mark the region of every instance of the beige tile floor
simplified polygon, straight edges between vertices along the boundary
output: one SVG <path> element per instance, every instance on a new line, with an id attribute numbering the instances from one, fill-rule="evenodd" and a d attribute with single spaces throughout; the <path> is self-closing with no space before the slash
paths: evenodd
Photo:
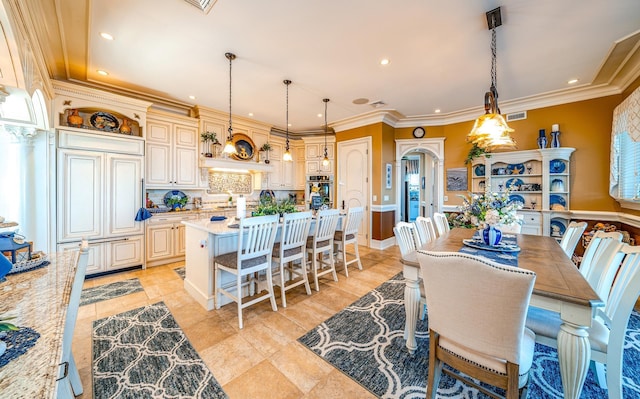
<path id="1" fill-rule="evenodd" d="M 297 342 L 297 338 L 402 270 L 397 247 L 384 251 L 360 248 L 363 271 L 351 265 L 347 279 L 341 265 L 337 266 L 339 282 L 321 277 L 319 293 L 312 288 L 312 295 L 307 296 L 302 285 L 287 292 L 287 308 L 282 308 L 277 286 L 278 311 L 273 313 L 268 300 L 244 309 L 244 328 L 239 330 L 235 303 L 227 305 L 218 310 L 207 311 L 194 301 L 183 288 L 183 282 L 173 270 L 184 263 L 177 263 L 97 278 L 85 282 L 85 288 L 138 277 L 145 291 L 80 307 L 73 343 L 73 353 L 82 378 L 84 389 L 83 399 L 92 398 L 91 355 L 91 341 L 92 321 L 159 301 L 164 301 L 192 344 L 230 398 L 373 398 L 370 393 Z"/>

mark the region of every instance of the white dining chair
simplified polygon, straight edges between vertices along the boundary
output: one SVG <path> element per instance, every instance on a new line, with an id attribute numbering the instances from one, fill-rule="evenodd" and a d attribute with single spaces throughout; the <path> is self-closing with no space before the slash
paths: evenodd
<path id="1" fill-rule="evenodd" d="M 312 211 L 307 212 L 285 213 L 283 217 L 283 221 L 280 236 L 280 241 L 274 244 L 272 260 L 275 265 L 274 272 L 274 277 L 279 276 L 279 282 L 277 278 L 273 284 L 280 286 L 282 307 L 286 307 L 286 291 L 301 285 L 304 285 L 307 295 L 311 295 L 308 277 L 306 269 L 306 242 L 308 237 L 312 219 Z M 293 278 L 300 278 L 294 282 Z M 289 284 L 284 280 L 288 278 Z"/>
<path id="2" fill-rule="evenodd" d="M 57 386 L 57 396 L 61 398 L 71 398 L 83 394 L 83 388 L 79 373 L 72 352 L 72 341 L 74 333 L 83 285 L 85 278 L 88 262 L 89 248 L 87 240 L 82 240 L 77 259 L 76 271 L 71 288 L 70 295 L 68 300 L 62 340 L 62 355 L 61 359 L 62 375 L 58 377 Z"/>
<path id="3" fill-rule="evenodd" d="M 424 282 L 429 312 L 429 366 L 426 398 L 435 399 L 440 379 L 443 373 L 477 389 L 481 392 L 496 398 L 502 398 L 472 379 L 506 390 L 504 398 L 513 399 L 520 397 L 525 398 L 529 380 L 529 371 L 533 362 L 535 335 L 524 326 L 527 312 L 536 276 L 533 272 L 520 268 L 505 266 L 474 256 L 457 252 L 431 252 L 419 250 L 417 255 Z M 444 368 L 445 364 L 461 373 Z"/>
<path id="4" fill-rule="evenodd" d="M 337 230 L 334 234 L 334 243 L 335 249 L 334 253 L 341 256 L 342 263 L 344 266 L 345 274 L 348 278 L 348 265 L 353 263 L 357 264 L 359 270 L 362 270 L 362 266 L 359 253 L 358 242 L 358 233 L 364 214 L 364 207 L 350 207 L 347 212 L 346 220 L 343 225 L 344 226 L 342 230 Z M 352 244 L 354 247 L 354 253 L 347 253 L 346 246 Z M 347 256 L 348 254 L 355 257 L 347 262 Z"/>
<path id="5" fill-rule="evenodd" d="M 513 234 L 519 234 L 521 233 L 524 216 L 520 215 L 516 215 L 516 222 L 515 220 L 512 224 L 506 225 L 500 225 L 499 228 L 500 229 L 502 233 Z"/>
<path id="6" fill-rule="evenodd" d="M 423 245 L 437 238 L 435 228 L 432 219 L 429 217 L 418 216 L 415 221 L 415 223 L 419 245 Z"/>
<path id="7" fill-rule="evenodd" d="M 567 256 L 571 258 L 580 239 L 587 226 L 587 222 L 571 222 L 568 226 L 561 240 L 560 244 Z"/>
<path id="8" fill-rule="evenodd" d="M 611 232 L 597 231 L 593 236 L 586 249 L 579 267 L 579 271 L 585 278 L 600 297 L 605 301 L 608 296 L 608 292 L 615 277 L 615 272 L 611 273 L 614 269 L 609 267 L 607 263 L 614 252 L 617 251 L 618 246 L 622 241 L 623 235 L 619 232 Z"/>
<path id="9" fill-rule="evenodd" d="M 591 367 L 595 372 L 599 385 L 603 388 L 608 390 L 608 399 L 622 399 L 622 371 L 623 353 L 626 329 L 631 313 L 640 293 L 640 246 L 630 246 L 624 243 L 619 243 L 615 252 L 606 261 L 609 269 L 609 273 L 616 276 L 608 292 L 605 307 L 598 309 L 589 329 L 589 339 L 591 346 Z M 530 306 L 526 326 L 535 332 L 537 342 L 557 348 L 557 336 L 562 323 L 559 314 Z M 604 367 L 606 364 L 606 374 Z"/>
<path id="10" fill-rule="evenodd" d="M 273 311 L 277 311 L 277 307 L 274 294 L 271 270 L 271 261 L 275 237 L 278 229 L 279 215 L 269 215 L 240 219 L 237 251 L 226 253 L 215 257 L 216 309 L 220 308 L 221 294 L 226 296 L 237 303 L 239 328 L 243 329 L 242 309 L 266 299 L 270 300 Z M 266 271 L 267 289 L 267 294 L 259 296 L 243 304 L 243 287 L 249 285 L 251 281 L 243 281 L 244 277 L 253 275 L 262 271 Z M 222 288 L 222 275 L 223 271 L 235 276 L 235 285 L 229 288 Z M 235 289 L 235 294 L 231 292 Z"/>
<path id="11" fill-rule="evenodd" d="M 414 223 L 402 222 L 403 221 L 397 223 L 393 229 L 397 244 L 400 250 L 403 262 L 414 267 L 419 267 L 416 257 L 418 249 L 420 245 L 416 226 Z M 424 290 L 424 286 L 420 280 L 419 282 L 420 296 L 419 304 L 420 308 L 420 320 L 424 320 L 426 313 L 426 299 Z"/>
<path id="12" fill-rule="evenodd" d="M 441 236 L 446 233 L 450 231 L 450 228 L 448 220 L 445 214 L 436 212 L 434 212 L 433 217 L 434 222 L 437 230 L 438 236 Z"/>
<path id="13" fill-rule="evenodd" d="M 331 273 L 334 281 L 338 281 L 333 253 L 335 231 L 340 217 L 338 209 L 319 210 L 317 214 L 315 227 L 312 231 L 313 236 L 307 238 L 306 249 L 308 256 L 307 262 L 310 266 L 314 281 L 316 291 L 319 291 L 319 277 Z M 328 257 L 325 261 L 324 253 L 328 253 Z"/>

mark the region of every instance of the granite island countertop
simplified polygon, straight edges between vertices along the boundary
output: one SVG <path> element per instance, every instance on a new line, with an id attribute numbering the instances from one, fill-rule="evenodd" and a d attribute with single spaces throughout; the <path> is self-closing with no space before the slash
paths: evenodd
<path id="1" fill-rule="evenodd" d="M 16 316 L 12 323 L 20 327 L 29 327 L 41 334 L 35 345 L 27 350 L 27 352 L 0 368 L 0 396 L 10 398 L 54 398 L 56 394 L 56 379 L 58 378 L 59 364 L 62 354 L 62 342 L 66 312 L 77 265 L 77 251 L 69 251 L 50 256 L 50 264 L 38 269 L 6 276 L 6 281 L 0 283 L 0 316 L 5 317 Z"/>

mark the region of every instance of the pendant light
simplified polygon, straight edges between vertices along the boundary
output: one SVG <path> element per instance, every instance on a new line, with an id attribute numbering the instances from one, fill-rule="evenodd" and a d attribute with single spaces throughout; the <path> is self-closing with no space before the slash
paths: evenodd
<path id="1" fill-rule="evenodd" d="M 509 134 L 515 130 L 508 126 L 506 121 L 500 113 L 498 102 L 498 94 L 496 86 L 496 28 L 502 25 L 500 7 L 486 13 L 488 26 L 492 34 L 491 48 L 492 54 L 491 77 L 491 87 L 485 94 L 484 103 L 485 114 L 477 118 L 471 131 L 467 137 L 467 141 L 474 144 L 488 152 L 497 149 L 514 149 L 516 144 Z"/>
<path id="2" fill-rule="evenodd" d="M 236 57 L 236 55 L 232 53 L 225 53 L 225 57 L 229 60 L 229 119 L 228 136 L 222 153 L 231 154 L 236 154 L 237 152 L 233 140 L 232 115 L 232 62 Z"/>
<path id="3" fill-rule="evenodd" d="M 289 140 L 289 133 L 288 129 L 289 125 L 288 119 L 289 115 L 289 85 L 293 82 L 290 80 L 284 80 L 283 82 L 286 86 L 286 147 L 285 151 L 283 155 L 283 161 L 292 161 L 292 155 L 290 151 Z"/>
<path id="4" fill-rule="evenodd" d="M 325 114 L 324 112 L 325 119 L 324 140 L 325 141 L 324 146 L 324 157 L 322 161 L 322 165 L 327 167 L 330 163 L 330 161 L 328 157 L 327 144 L 327 132 L 328 128 L 327 119 L 327 105 L 330 100 L 331 99 L 326 98 L 322 100 L 325 104 Z"/>

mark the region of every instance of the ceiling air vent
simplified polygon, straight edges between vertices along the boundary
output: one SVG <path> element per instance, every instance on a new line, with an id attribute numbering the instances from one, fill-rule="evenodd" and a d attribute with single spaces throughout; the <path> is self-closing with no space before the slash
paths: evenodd
<path id="1" fill-rule="evenodd" d="M 369 103 L 369 105 L 375 108 L 380 108 L 386 106 L 387 104 L 381 100 L 377 100 L 379 101 L 376 101 Z"/>
<path id="2" fill-rule="evenodd" d="M 523 111 L 515 113 L 507 114 L 506 117 L 507 122 L 508 122 L 527 119 L 527 111 Z"/>

